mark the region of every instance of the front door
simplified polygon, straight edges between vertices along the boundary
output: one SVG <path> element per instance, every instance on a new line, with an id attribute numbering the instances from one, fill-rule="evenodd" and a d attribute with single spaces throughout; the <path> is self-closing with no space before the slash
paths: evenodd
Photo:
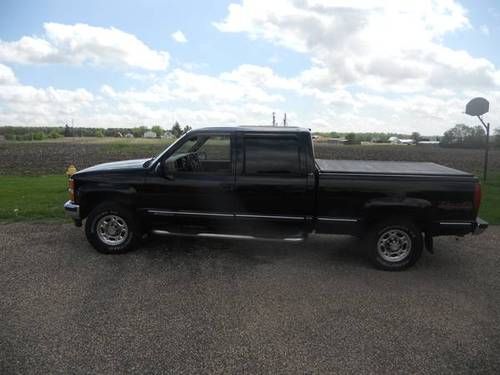
<path id="1" fill-rule="evenodd" d="M 154 229 L 163 229 L 173 233 L 181 232 L 185 233 L 224 232 L 230 229 L 234 219 L 234 182 L 232 138 L 230 134 L 202 134 L 190 136 L 162 161 L 154 174 L 147 179 L 146 183 L 145 212 L 152 223 Z"/>

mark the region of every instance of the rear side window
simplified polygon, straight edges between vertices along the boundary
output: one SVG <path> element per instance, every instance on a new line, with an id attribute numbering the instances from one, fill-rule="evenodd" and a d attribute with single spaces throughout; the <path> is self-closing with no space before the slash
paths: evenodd
<path id="1" fill-rule="evenodd" d="M 301 173 L 301 167 L 299 143 L 296 137 L 284 136 L 245 136 L 244 141 L 244 173 L 247 175 L 259 175 L 276 174 L 295 175 Z"/>

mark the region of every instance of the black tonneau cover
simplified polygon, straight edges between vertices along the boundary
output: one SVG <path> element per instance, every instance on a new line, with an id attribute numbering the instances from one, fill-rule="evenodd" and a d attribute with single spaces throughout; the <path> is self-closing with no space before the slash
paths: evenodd
<path id="1" fill-rule="evenodd" d="M 316 161 L 319 171 L 323 173 L 345 173 L 368 174 L 420 175 L 453 176 L 472 176 L 468 173 L 434 163 L 426 162 L 387 161 L 344 160 L 338 160 L 316 159 Z"/>

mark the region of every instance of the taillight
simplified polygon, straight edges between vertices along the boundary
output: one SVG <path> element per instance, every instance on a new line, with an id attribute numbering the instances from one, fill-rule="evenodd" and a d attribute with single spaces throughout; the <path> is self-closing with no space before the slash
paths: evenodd
<path id="1" fill-rule="evenodd" d="M 73 179 L 70 178 L 68 181 L 68 187 L 69 199 L 73 202 L 75 202 L 75 195 L 74 188 L 75 184 Z"/>
<path id="2" fill-rule="evenodd" d="M 482 194 L 481 188 L 481 184 L 478 182 L 476 182 L 475 187 L 473 200 L 475 213 L 477 214 L 479 210 L 481 202 Z"/>

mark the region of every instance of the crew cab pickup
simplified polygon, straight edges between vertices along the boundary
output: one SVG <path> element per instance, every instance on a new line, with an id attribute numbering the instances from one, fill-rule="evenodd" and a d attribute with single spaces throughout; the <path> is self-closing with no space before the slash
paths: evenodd
<path id="1" fill-rule="evenodd" d="M 290 241 L 302 241 L 310 234 L 348 234 L 363 238 L 370 258 L 377 267 L 388 270 L 400 270 L 413 265 L 419 258 L 424 247 L 432 252 L 433 236 L 479 234 L 489 225 L 477 216 L 481 198 L 481 188 L 477 178 L 468 173 L 433 163 L 413 162 L 335 160 L 315 159 L 311 133 L 308 129 L 285 127 L 257 127 L 211 127 L 191 131 L 154 158 L 100 164 L 75 173 L 69 181 L 70 200 L 65 204 L 65 209 L 79 227 L 84 219 L 87 239 L 98 251 L 106 253 L 122 253 L 135 247 L 144 235 L 149 234 L 246 239 L 264 239 Z"/>

